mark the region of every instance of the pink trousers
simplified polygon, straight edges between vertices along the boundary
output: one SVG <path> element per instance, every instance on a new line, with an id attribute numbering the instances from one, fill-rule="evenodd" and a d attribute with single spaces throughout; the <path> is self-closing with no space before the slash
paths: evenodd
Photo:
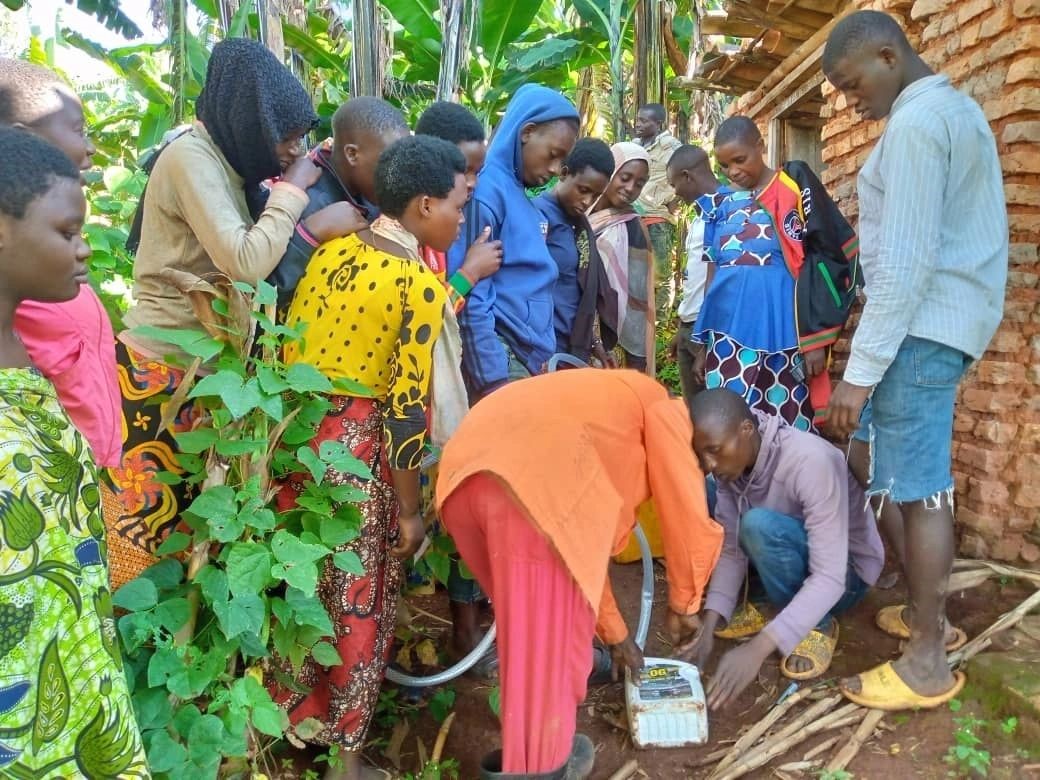
<path id="1" fill-rule="evenodd" d="M 592 642 L 595 631 L 595 613 L 552 545 L 535 527 L 505 487 L 495 477 L 481 473 L 468 478 L 442 506 L 442 520 L 455 541 L 459 553 L 493 603 L 498 630 L 497 641 L 500 664 L 501 721 L 503 736 L 503 773 L 522 774 L 548 773 L 562 766 L 568 758 L 576 728 L 577 708 L 584 698 L 592 661 Z"/>

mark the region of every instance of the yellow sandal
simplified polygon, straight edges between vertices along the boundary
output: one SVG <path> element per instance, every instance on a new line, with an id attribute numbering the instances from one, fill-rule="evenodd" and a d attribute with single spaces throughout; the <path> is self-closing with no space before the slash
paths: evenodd
<path id="1" fill-rule="evenodd" d="M 786 677 L 793 680 L 804 680 L 813 679 L 821 676 L 827 672 L 832 661 L 839 634 L 839 627 L 836 619 L 833 624 L 833 633 L 829 635 L 817 629 L 813 629 L 780 663 L 780 671 Z M 812 661 L 812 666 L 808 671 L 802 672 L 791 671 L 787 666 L 789 659 L 793 656 L 798 656 Z"/>
<path id="2" fill-rule="evenodd" d="M 910 638 L 910 629 L 904 618 L 904 613 L 908 605 L 900 604 L 882 608 L 875 616 L 876 625 L 886 634 L 895 638 L 906 640 Z M 968 640 L 966 633 L 959 627 L 951 626 L 953 637 L 946 642 L 945 648 L 947 652 L 952 652 L 964 646 Z"/>
<path id="3" fill-rule="evenodd" d="M 896 711 L 912 709 L 934 709 L 948 702 L 960 693 L 966 683 L 966 677 L 963 672 L 958 671 L 954 672 L 955 680 L 954 685 L 947 692 L 934 696 L 924 696 L 913 691 L 899 676 L 889 661 L 857 676 L 860 682 L 860 691 L 856 693 L 849 691 L 844 685 L 840 686 L 842 694 L 851 701 L 865 707 L 888 711 Z"/>
<path id="4" fill-rule="evenodd" d="M 736 640 L 752 637 L 761 631 L 765 626 L 767 621 L 761 612 L 750 602 L 744 602 L 735 612 L 726 626 L 715 630 L 713 635 L 717 638 Z"/>

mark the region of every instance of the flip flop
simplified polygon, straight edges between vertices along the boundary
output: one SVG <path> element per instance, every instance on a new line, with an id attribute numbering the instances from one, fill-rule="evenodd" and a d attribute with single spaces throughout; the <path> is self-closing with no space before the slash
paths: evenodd
<path id="1" fill-rule="evenodd" d="M 752 637 L 761 631 L 765 626 L 767 622 L 762 613 L 751 602 L 746 602 L 739 607 L 725 627 L 714 630 L 714 637 L 735 640 Z"/>
<path id="2" fill-rule="evenodd" d="M 876 615 L 875 620 L 877 626 L 885 633 L 895 638 L 904 639 L 910 639 L 910 629 L 903 616 L 908 605 L 900 604 L 882 608 Z M 945 648 L 948 653 L 957 650 L 966 644 L 968 640 L 966 633 L 960 628 L 953 625 L 952 629 L 954 633 L 953 637 L 946 642 Z"/>
<path id="3" fill-rule="evenodd" d="M 813 629 L 781 662 L 780 671 L 786 677 L 793 680 L 804 680 L 813 679 L 822 675 L 829 669 L 838 639 L 839 631 L 838 622 L 834 621 L 833 635 L 829 635 L 817 629 Z M 793 656 L 798 656 L 809 659 L 812 663 L 810 670 L 803 672 L 790 671 L 787 665 L 789 660 Z"/>
<path id="4" fill-rule="evenodd" d="M 849 700 L 864 707 L 888 711 L 897 711 L 913 709 L 934 709 L 948 702 L 960 693 L 966 682 L 965 673 L 958 671 L 954 672 L 955 682 L 949 691 L 935 696 L 924 696 L 913 691 L 899 676 L 889 661 L 857 676 L 860 682 L 860 690 L 857 694 L 847 690 L 843 684 L 839 686 L 842 693 Z"/>

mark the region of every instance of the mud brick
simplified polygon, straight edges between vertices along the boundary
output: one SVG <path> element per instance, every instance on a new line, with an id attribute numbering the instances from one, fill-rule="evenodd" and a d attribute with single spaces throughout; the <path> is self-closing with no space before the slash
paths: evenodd
<path id="1" fill-rule="evenodd" d="M 1012 514 L 1007 518 L 1006 525 L 1008 531 L 1014 533 L 1024 533 L 1030 531 L 1034 525 L 1034 521 L 1032 516 L 1028 514 Z"/>
<path id="2" fill-rule="evenodd" d="M 1040 86 L 1020 86 L 1012 92 L 1002 97 L 987 100 L 983 107 L 987 119 L 992 122 L 1015 113 L 1020 113 L 1024 111 L 1035 111 L 1040 102 Z M 1014 33 L 1001 40 L 1006 42 Z"/>
<path id="3" fill-rule="evenodd" d="M 950 0 L 916 0 L 911 7 L 910 12 L 910 18 L 915 21 L 932 16 L 945 10 L 950 4 Z"/>
<path id="4" fill-rule="evenodd" d="M 965 466 L 975 469 L 984 474 L 994 474 L 1005 468 L 1011 457 L 1011 453 L 1004 449 L 988 449 L 971 442 L 965 442 L 961 444 L 955 461 L 957 466 Z"/>
<path id="5" fill-rule="evenodd" d="M 1014 501 L 1014 505 L 1023 508 L 1040 508 L 1040 484 L 1025 484 L 1020 486 L 1015 490 Z"/>
<path id="6" fill-rule="evenodd" d="M 1005 191 L 1006 200 L 1009 205 L 1040 206 L 1040 186 L 1027 184 L 1005 184 Z M 1040 155 L 1037 155 L 1037 161 L 1040 161 Z"/>
<path id="7" fill-rule="evenodd" d="M 1040 424 L 1036 423 L 1024 423 L 1021 427 L 1018 444 L 1022 449 L 1036 449 L 1040 450 Z"/>
<path id="8" fill-rule="evenodd" d="M 1034 55 L 1018 59 L 1013 62 L 1008 70 L 1006 79 L 1009 84 L 1016 83 L 1020 81 L 1029 81 L 1036 80 L 1040 74 L 1040 57 Z"/>
<path id="9" fill-rule="evenodd" d="M 1019 173 L 1040 173 L 1040 149 L 1036 146 L 1024 146 L 1020 145 L 1000 156 L 1003 171 L 1010 174 Z M 1040 89 L 1037 93 L 1038 101 L 1037 105 L 1040 105 Z M 1035 184 L 1029 188 L 1036 190 Z"/>
<path id="10" fill-rule="evenodd" d="M 1021 242 L 1014 242 L 1009 245 L 1009 263 L 1013 265 L 1034 265 L 1040 258 L 1040 253 L 1036 244 Z"/>
<path id="11" fill-rule="evenodd" d="M 1040 281 L 1040 277 L 1036 273 L 1020 271 L 1009 271 L 1007 277 L 1008 288 L 1016 288 L 1031 289 L 1036 287 Z M 1040 220 L 1040 215 L 1038 215 L 1036 220 Z"/>
<path id="12" fill-rule="evenodd" d="M 1009 144 L 1019 142 L 1036 143 L 1040 143 L 1040 121 L 1023 121 L 1019 122 L 1012 122 L 1005 126 L 1001 138 L 1004 143 Z"/>
<path id="13" fill-rule="evenodd" d="M 983 361 L 978 367 L 978 377 L 980 381 L 992 384 L 1002 385 L 1022 382 L 1025 378 L 1025 366 L 1018 363 L 989 361 Z M 1015 344 L 1023 346 L 1024 342 L 1019 334 L 1009 334 L 1018 338 Z M 1013 351 L 1018 348 L 1015 346 L 1006 351 Z M 998 348 L 991 345 L 991 349 Z"/>
<path id="14" fill-rule="evenodd" d="M 1040 0 L 1014 0 L 1012 8 L 1014 15 L 1020 19 L 1028 19 L 1035 18 L 1040 15 Z"/>
<path id="15" fill-rule="evenodd" d="M 962 536 L 959 546 L 959 551 L 966 557 L 980 559 L 985 559 L 990 557 L 988 543 L 976 534 L 967 533 Z"/>
<path id="16" fill-rule="evenodd" d="M 1005 31 L 1013 27 L 1016 21 L 1010 6 L 1006 1 L 998 3 L 994 12 L 988 15 L 983 19 L 980 30 L 980 37 L 983 39 L 988 39 Z"/>
<path id="17" fill-rule="evenodd" d="M 1024 52 L 1040 49 L 1040 24 L 1020 24 L 1012 31 L 995 39 L 989 48 L 980 50 L 973 53 L 973 60 L 976 56 L 980 65 L 984 62 L 995 62 L 1010 56 L 1019 55 Z"/>
<path id="18" fill-rule="evenodd" d="M 975 436 L 981 440 L 1000 445 L 1005 445 L 1013 441 L 1018 431 L 1018 425 L 1014 423 L 1003 422 L 995 420 L 985 420 L 977 423 L 974 432 Z"/>
<path id="19" fill-rule="evenodd" d="M 1023 543 L 1023 537 L 1015 535 L 1005 535 L 995 541 L 992 546 L 991 554 L 994 559 L 1002 561 L 1013 561 L 1017 559 Z"/>
<path id="20" fill-rule="evenodd" d="M 1011 497 L 1007 486 L 1003 482 L 993 479 L 973 479 L 969 479 L 970 487 L 970 497 L 981 504 L 1001 506 L 1006 505 Z"/>
<path id="21" fill-rule="evenodd" d="M 1020 399 L 1006 393 L 997 393 L 992 391 L 975 388 L 971 388 L 964 391 L 963 402 L 968 409 L 977 412 L 985 412 L 1000 413 L 1019 407 Z"/>
<path id="22" fill-rule="evenodd" d="M 998 537 L 1002 534 L 1004 527 L 1003 514 L 995 512 L 978 512 L 962 507 L 956 507 L 956 521 L 963 526 L 971 529 L 987 539 L 993 539 Z"/>
<path id="23" fill-rule="evenodd" d="M 1013 473 L 1015 481 L 1026 483 L 1036 480 L 1040 480 L 1040 454 L 1030 453 L 1025 453 L 1017 456 L 1015 460 Z"/>
<path id="24" fill-rule="evenodd" d="M 989 347 L 989 351 L 1003 353 L 1014 352 L 1025 346 L 1025 341 L 1023 336 L 1019 333 L 1004 326 L 995 335 Z M 983 366 L 991 361 L 984 359 L 979 366 L 980 371 Z M 982 380 L 985 381 L 998 381 L 996 380 Z"/>
<path id="25" fill-rule="evenodd" d="M 993 7 L 993 0 L 969 0 L 966 2 L 959 2 L 956 7 L 958 12 L 952 23 L 962 25 L 978 16 Z"/>

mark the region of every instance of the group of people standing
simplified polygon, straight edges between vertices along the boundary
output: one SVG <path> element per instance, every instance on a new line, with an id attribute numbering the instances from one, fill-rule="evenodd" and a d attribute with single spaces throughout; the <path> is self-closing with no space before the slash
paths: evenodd
<path id="1" fill-rule="evenodd" d="M 466 655 L 479 641 L 476 601 L 486 593 L 497 618 L 503 746 L 482 761 L 482 777 L 582 778 L 591 772 L 595 751 L 574 725 L 595 661 L 594 634 L 610 648 L 606 668 L 638 670 L 643 661 L 611 594 L 607 562 L 629 540 L 639 506 L 653 500 L 667 564 L 669 633 L 679 656 L 709 665 L 716 637 L 751 640 L 723 655 L 708 684 L 711 707 L 733 702 L 773 652 L 790 679 L 817 678 L 828 669 L 838 637 L 838 615 L 859 601 L 881 573 L 884 556 L 877 517 L 904 571 L 910 602 L 877 616 L 880 628 L 909 640 L 901 659 L 841 683 L 848 698 L 883 709 L 936 706 L 962 686 L 946 666 L 945 649 L 964 637 L 944 619 L 945 584 L 952 563 L 953 515 L 950 445 L 955 388 L 970 360 L 980 357 L 1000 320 L 1008 237 L 995 145 L 980 109 L 922 63 L 890 16 L 860 11 L 836 24 L 823 55 L 824 74 L 863 116 L 890 122 L 859 178 L 861 243 L 810 168 L 799 161 L 771 169 L 756 124 L 742 116 L 725 120 L 713 141 L 722 185 L 705 150 L 672 139 L 661 106 L 641 107 L 633 143 L 582 138 L 578 111 L 558 92 L 530 83 L 516 91 L 488 144 L 482 122 L 457 103 L 432 104 L 412 131 L 398 109 L 377 98 L 352 98 L 334 114 L 331 141 L 305 153 L 301 142 L 318 121 L 306 90 L 264 46 L 240 38 L 215 45 L 193 124 L 159 149 L 135 222 L 134 303 L 116 335 L 85 278 L 84 201 L 78 178 L 93 156 L 79 99 L 50 71 L 18 61 L 0 61 L 0 228 L 0 524 L 3 529 L 0 655 L 0 768 L 16 777 L 113 776 L 148 777 L 114 630 L 105 550 L 118 546 L 144 568 L 186 504 L 186 488 L 155 476 L 179 470 L 174 434 L 196 425 L 198 408 L 163 409 L 184 377 L 185 357 L 141 328 L 200 329 L 170 270 L 278 287 L 280 317 L 306 334 L 282 355 L 368 393 L 335 392 L 312 446 L 341 441 L 371 469 L 372 479 L 336 472 L 329 479 L 363 489 L 360 535 L 347 545 L 365 564 L 361 575 L 325 566 L 318 586 L 343 664 L 328 668 L 309 658 L 293 687 L 271 687 L 293 724 L 317 719 L 316 742 L 341 748 L 330 777 L 376 777 L 359 759 L 391 652 L 403 566 L 424 540 L 419 471 L 430 447 L 443 448 L 434 502 L 476 582 L 452 570 L 453 655 Z M 652 378 L 656 326 L 671 313 L 671 251 L 680 204 L 693 207 L 674 343 L 684 398 L 675 400 Z M 865 281 L 866 302 L 844 379 L 831 394 L 828 356 Z M 311 479 L 303 472 L 281 481 L 275 504 L 290 510 Z M 598 367 L 547 373 L 558 352 Z M 848 456 L 818 434 L 823 424 L 852 441 Z M 741 599 L 749 566 L 758 572 L 760 599 Z M 120 731 L 107 756 L 94 743 L 100 729 Z"/>

